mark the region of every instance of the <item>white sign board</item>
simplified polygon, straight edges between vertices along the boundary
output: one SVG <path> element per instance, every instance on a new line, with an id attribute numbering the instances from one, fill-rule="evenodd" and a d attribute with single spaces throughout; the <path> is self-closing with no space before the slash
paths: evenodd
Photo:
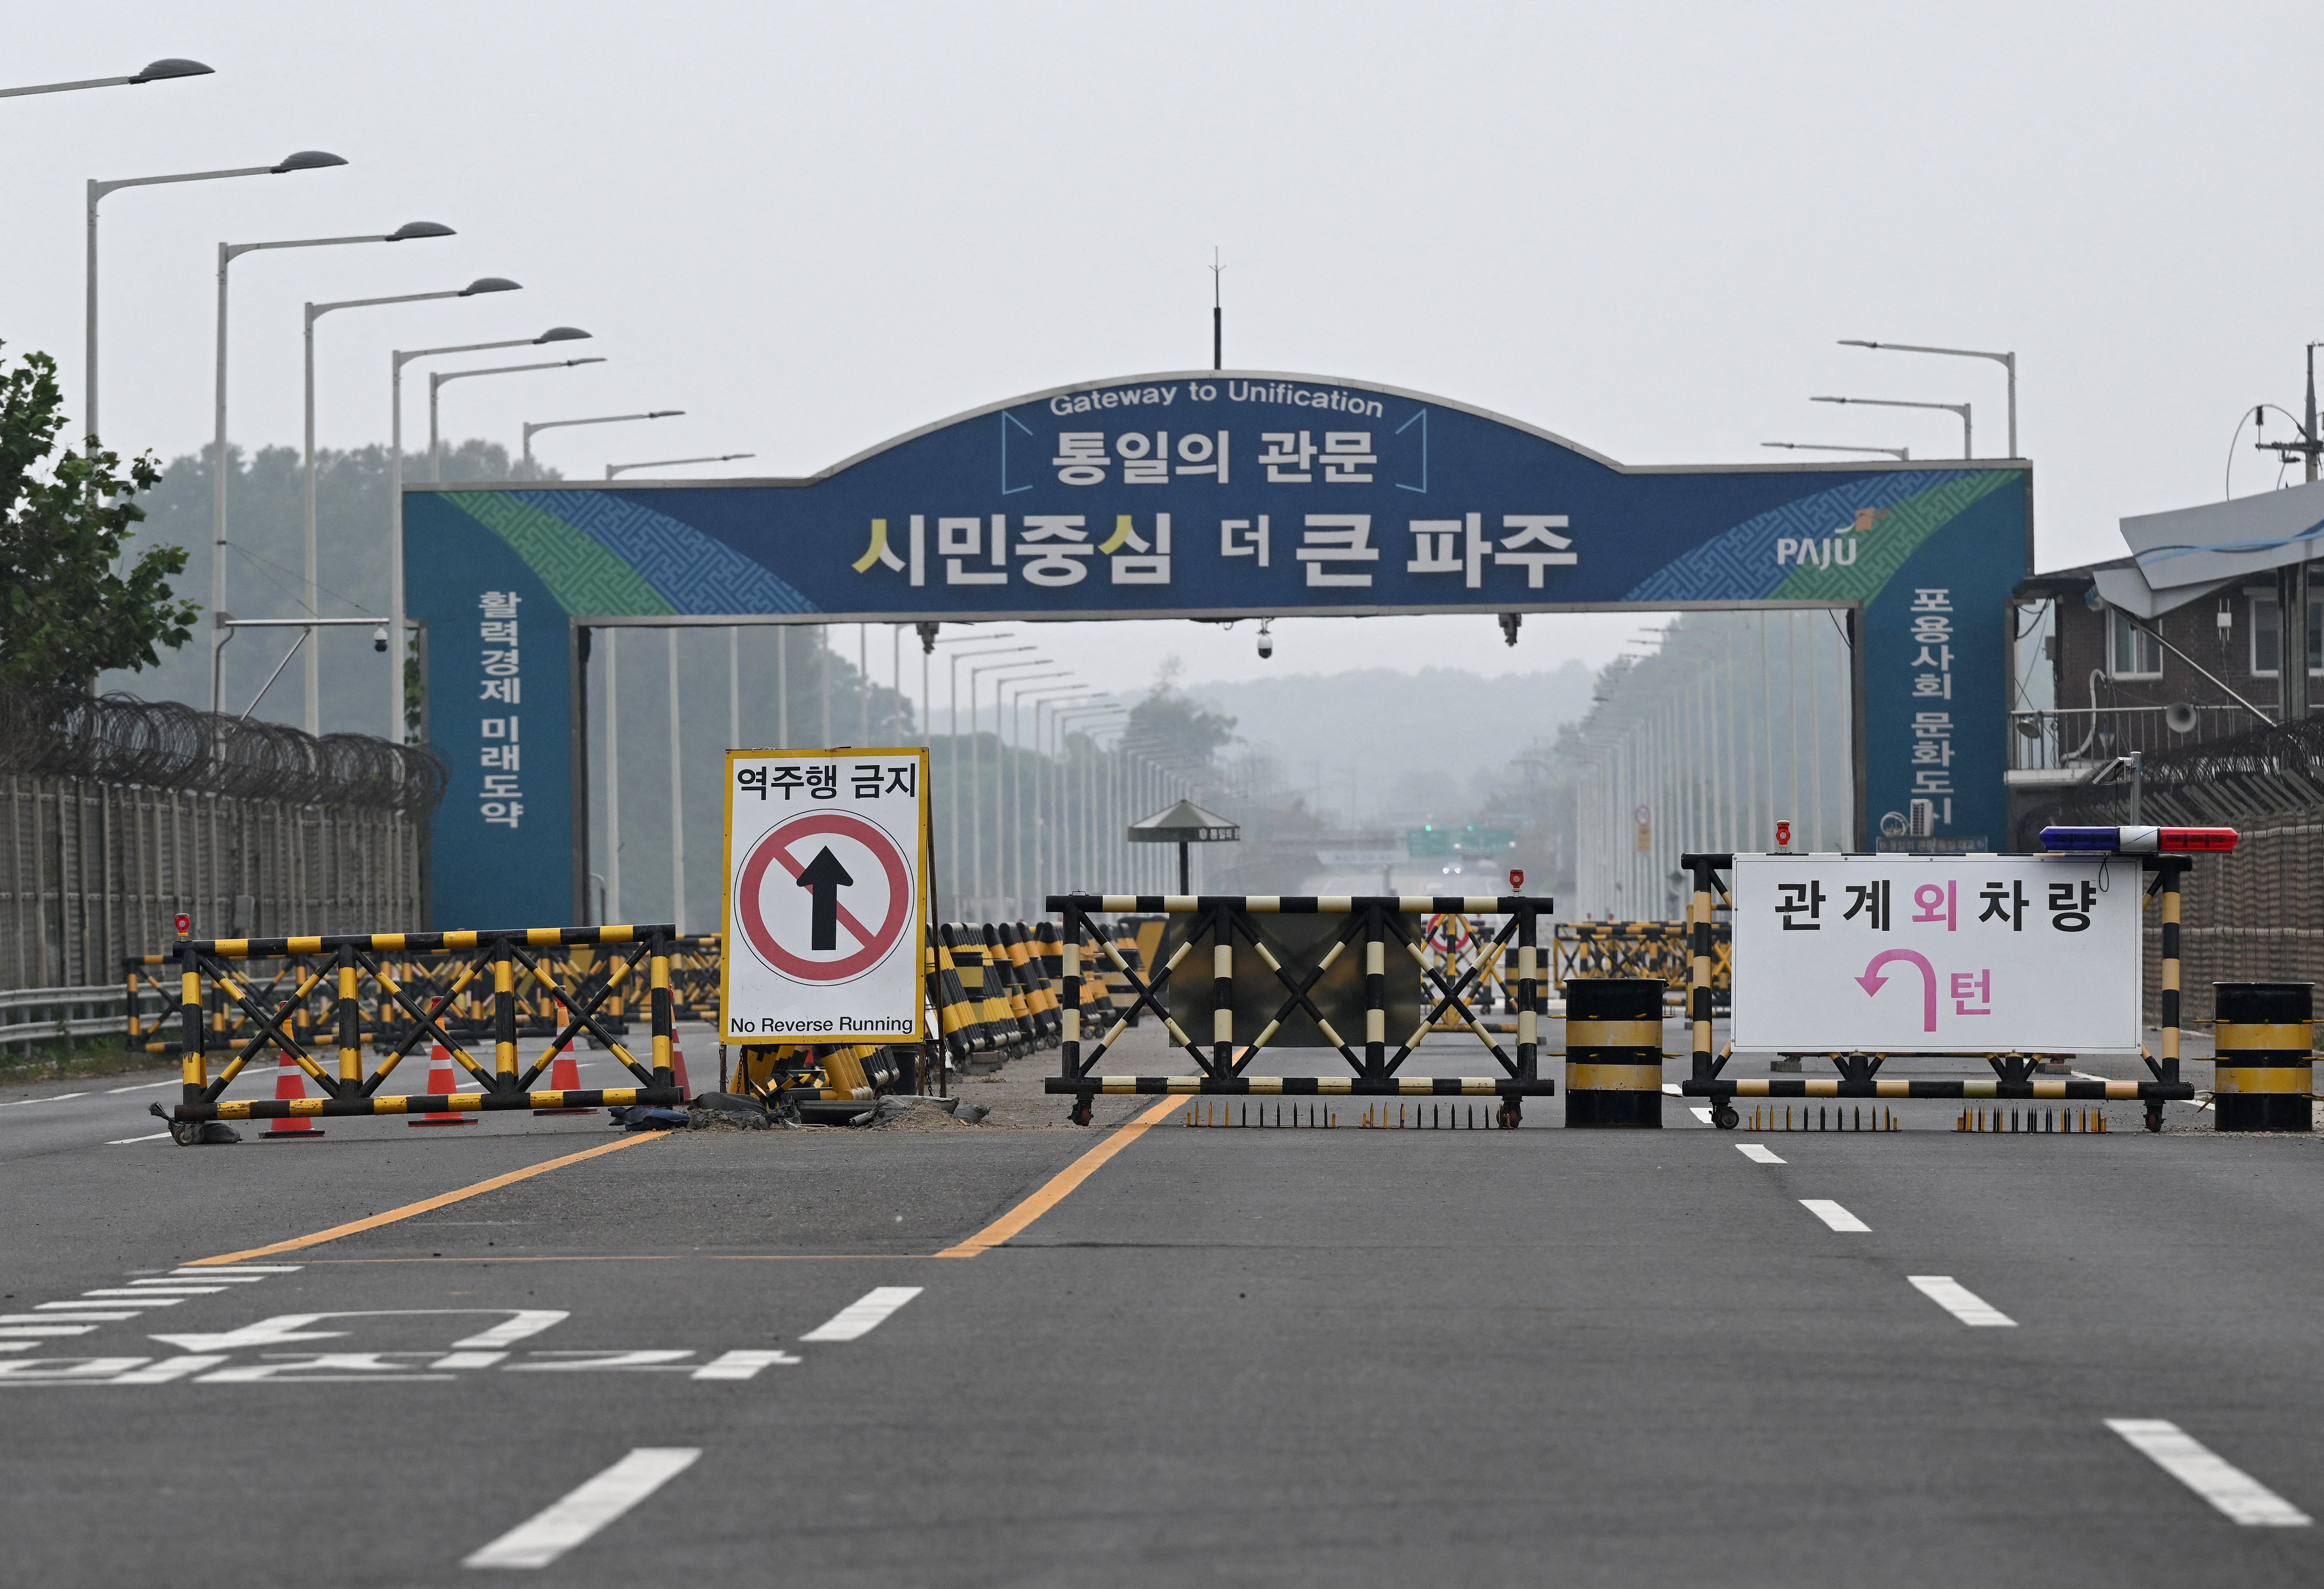
<path id="1" fill-rule="evenodd" d="M 913 1041 L 920 1033 L 926 881 L 927 752 L 906 748 L 839 751 L 728 751 L 726 760 L 724 952 L 721 988 L 722 1042 L 775 1039 L 833 1042 Z"/>
<path id="2" fill-rule="evenodd" d="M 1733 1043 L 1737 1050 L 1793 1052 L 2137 1054 L 2141 1030 L 2141 869 L 2135 859 L 2093 855 L 1735 855 L 1733 873 Z"/>

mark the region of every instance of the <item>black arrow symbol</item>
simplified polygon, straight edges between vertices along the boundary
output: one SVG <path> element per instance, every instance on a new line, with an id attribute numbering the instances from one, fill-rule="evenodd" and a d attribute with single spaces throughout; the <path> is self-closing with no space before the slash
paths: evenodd
<path id="1" fill-rule="evenodd" d="M 812 891 L 811 949 L 815 951 L 831 951 L 835 949 L 839 888 L 852 886 L 854 881 L 826 845 L 796 878 L 797 886 Z"/>

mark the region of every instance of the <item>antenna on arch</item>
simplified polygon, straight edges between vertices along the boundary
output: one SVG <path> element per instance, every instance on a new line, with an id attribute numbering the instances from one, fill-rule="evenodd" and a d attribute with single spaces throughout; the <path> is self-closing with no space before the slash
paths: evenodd
<path id="1" fill-rule="evenodd" d="M 1213 371 L 1222 370 L 1222 306 L 1221 282 L 1223 267 L 1219 261 L 1219 250 L 1214 245 L 1213 275 L 1214 300 L 1213 304 Z"/>

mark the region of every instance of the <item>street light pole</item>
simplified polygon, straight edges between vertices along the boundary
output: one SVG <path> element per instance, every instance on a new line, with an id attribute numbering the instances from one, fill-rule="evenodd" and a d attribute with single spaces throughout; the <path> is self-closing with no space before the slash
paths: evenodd
<path id="1" fill-rule="evenodd" d="M 401 742 L 405 715 L 402 671 L 406 629 L 404 576 L 401 385 L 402 367 L 418 359 L 587 338 L 592 334 L 571 326 L 557 326 L 532 338 L 516 338 L 415 350 L 392 350 L 391 367 L 390 618 L 389 623 L 393 657 L 389 674 L 389 738 Z"/>
<path id="2" fill-rule="evenodd" d="M 1007 654 L 1037 649 L 1029 644 L 953 653 L 949 658 L 949 725 L 945 776 L 949 786 L 950 865 L 950 892 L 956 901 L 961 896 L 960 882 L 961 848 L 960 791 L 963 781 L 958 764 L 958 674 L 960 661 L 983 656 Z M 935 642 L 948 645 L 971 641 L 986 642 L 1014 637 L 1010 631 L 990 634 L 964 636 Z M 972 734 L 973 730 L 973 698 L 974 677 L 972 673 Z"/>
<path id="3" fill-rule="evenodd" d="M 1100 722 L 1123 711 L 1110 693 L 1084 703 L 1063 706 L 1051 718 L 1055 748 L 1053 762 L 1056 797 L 1052 803 L 1062 820 L 1073 787 L 1065 755 L 1069 723 L 1074 724 L 1085 735 Z M 1086 797 L 1088 781 L 1085 770 L 1083 808 L 1075 821 L 1061 824 L 1057 840 L 1050 846 L 1053 867 L 1078 872 L 1074 850 L 1087 846 L 1075 845 L 1074 839 L 1085 833 L 1087 823 Z M 1078 889 L 1080 881 L 1067 879 Z"/>
<path id="4" fill-rule="evenodd" d="M 987 672 L 1005 673 L 1024 668 L 1053 665 L 1053 659 L 1037 658 L 1016 662 L 989 664 L 971 669 L 971 715 L 970 732 L 972 756 L 970 773 L 971 799 L 971 899 L 982 899 L 981 734 L 979 724 L 980 708 L 978 695 L 981 677 Z M 997 681 L 996 688 L 996 753 L 998 749 L 999 707 Z M 1014 650 L 1037 649 L 1030 644 Z"/>
<path id="5" fill-rule="evenodd" d="M 165 58 L 151 63 L 135 75 L 67 81 L 0 89 L 0 97 L 22 97 L 119 86 L 141 86 L 148 82 L 213 74 L 214 69 L 200 62 L 180 58 Z"/>
<path id="6" fill-rule="evenodd" d="M 1840 345 L 1859 346 L 1869 349 L 1914 352 L 1931 355 L 1986 359 L 2002 364 L 2006 373 L 2008 457 L 2013 459 L 2018 457 L 2017 431 L 2016 368 L 2015 352 L 1997 352 L 1887 343 L 1858 339 L 1840 339 Z"/>
<path id="7" fill-rule="evenodd" d="M 642 413 L 605 416 L 544 422 L 526 422 L 522 428 L 522 460 L 529 468 L 532 461 L 531 440 L 535 434 L 547 429 L 652 420 L 682 415 L 687 411 L 655 411 Z"/>
<path id="8" fill-rule="evenodd" d="M 214 402 L 212 620 L 214 632 L 210 711 L 222 711 L 222 648 L 231 634 L 223 628 L 227 611 L 226 562 L 228 505 L 228 379 L 229 265 L 241 254 L 254 252 L 377 242 L 386 243 L 456 235 L 452 228 L 432 222 L 411 222 L 389 234 L 277 241 L 238 245 L 218 244 L 216 369 Z"/>
<path id="9" fill-rule="evenodd" d="M 520 289 L 519 284 L 502 277 L 483 277 L 460 289 L 323 303 L 308 302 L 304 307 L 303 447 L 304 598 L 308 617 L 319 616 L 315 439 L 315 324 L 323 315 L 341 309 L 466 297 Z M 309 645 L 304 657 L 305 727 L 309 735 L 319 735 L 319 644 Z M 401 635 L 392 628 L 391 675 L 400 677 Z"/>
<path id="10" fill-rule="evenodd" d="M 1885 455 L 1904 461 L 1909 461 L 1909 448 L 1867 446 L 1845 446 L 1831 444 L 1805 444 L 1777 441 L 1768 441 L 1761 444 L 1764 448 L 1796 450 L 1814 450 L 1856 454 L 1868 453 Z"/>
<path id="11" fill-rule="evenodd" d="M 347 162 L 336 154 L 312 150 L 296 152 L 275 165 L 226 169 L 115 180 L 88 180 L 86 186 L 85 378 L 84 432 L 89 450 L 94 451 L 98 433 L 98 205 L 103 197 L 120 189 L 287 172 L 346 165 Z"/>
<path id="12" fill-rule="evenodd" d="M 458 379 L 571 367 L 608 361 L 603 356 L 595 356 L 557 361 L 549 361 L 509 366 L 494 366 L 429 374 L 429 445 L 431 483 L 440 483 L 439 400 L 441 385 Z"/>
<path id="13" fill-rule="evenodd" d="M 1959 416 L 1964 427 L 1964 460 L 1973 457 L 1971 404 L 1868 399 L 1834 396 L 1813 396 L 1809 401 L 1818 402 L 1902 408 L 1948 411 Z"/>
<path id="14" fill-rule="evenodd" d="M 612 480 L 621 474 L 634 470 L 730 461 L 755 457 L 754 453 L 742 453 L 618 464 L 605 465 L 605 479 Z"/>
<path id="15" fill-rule="evenodd" d="M 1024 786 L 1025 750 L 1022 736 L 1022 707 L 1029 699 L 1037 704 L 1035 754 L 1038 755 L 1041 738 L 1039 710 L 1052 698 L 1084 692 L 1091 688 L 1086 682 L 1039 690 L 1020 691 L 1012 705 L 1010 735 L 1015 751 L 1011 760 L 1011 801 L 1014 808 L 1010 866 L 1011 882 L 1017 892 L 1013 896 L 1021 905 L 1026 878 L 1024 837 L 1027 811 Z M 1040 813 L 1040 772 L 1035 769 L 1035 793 L 1031 812 L 1037 836 Z M 1042 676 L 1014 682 L 1020 684 L 1037 682 Z"/>

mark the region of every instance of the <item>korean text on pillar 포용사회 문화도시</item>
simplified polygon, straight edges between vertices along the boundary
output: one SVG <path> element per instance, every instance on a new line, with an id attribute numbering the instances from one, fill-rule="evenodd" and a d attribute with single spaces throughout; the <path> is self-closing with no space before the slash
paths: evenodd
<path id="1" fill-rule="evenodd" d="M 1950 704 L 1953 697 L 1953 610 L 1949 587 L 1914 589 L 1908 643 L 1913 649 L 1913 732 L 1909 753 L 1913 799 L 1927 799 L 1936 805 L 1939 823 L 1950 825 L 1952 818 L 1954 725 Z"/>

